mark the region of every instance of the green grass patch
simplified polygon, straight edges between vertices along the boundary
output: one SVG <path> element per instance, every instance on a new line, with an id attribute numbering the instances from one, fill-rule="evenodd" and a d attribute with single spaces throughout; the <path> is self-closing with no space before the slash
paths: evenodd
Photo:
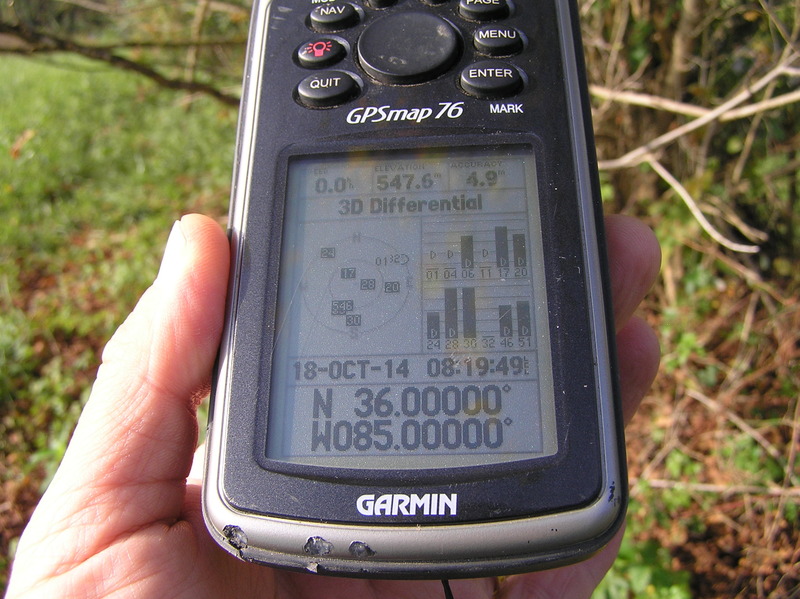
<path id="1" fill-rule="evenodd" d="M 660 546 L 656 541 L 649 540 L 644 543 L 636 542 L 633 530 L 627 530 L 618 557 L 614 565 L 593 594 L 591 599 L 691 599 L 690 578 L 688 573 L 674 571 L 671 565 L 671 557 L 668 549 Z"/>
<path id="2" fill-rule="evenodd" d="M 172 222 L 186 212 L 201 211 L 222 219 L 226 209 L 235 134 L 236 111 L 205 98 L 192 98 L 162 90 L 136 76 L 73 57 L 53 56 L 45 61 L 11 57 L 0 58 L 0 223 L 0 401 L 0 448 L 4 493 L 53 473 L 57 467 L 98 365 L 101 348 L 153 278 Z M 17 530 L 11 521 L 2 523 L 1 563 Z"/>

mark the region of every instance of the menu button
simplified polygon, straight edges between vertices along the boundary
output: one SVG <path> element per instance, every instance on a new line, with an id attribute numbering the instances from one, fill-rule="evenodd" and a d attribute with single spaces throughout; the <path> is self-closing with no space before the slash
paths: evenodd
<path id="1" fill-rule="evenodd" d="M 524 47 L 524 40 L 521 32 L 515 28 L 506 26 L 487 25 L 480 28 L 475 32 L 473 39 L 475 47 L 480 53 L 492 56 L 507 56 L 520 53 Z"/>

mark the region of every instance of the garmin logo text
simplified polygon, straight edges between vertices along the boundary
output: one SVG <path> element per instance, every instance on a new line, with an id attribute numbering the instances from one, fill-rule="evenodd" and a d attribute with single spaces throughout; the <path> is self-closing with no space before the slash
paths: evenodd
<path id="1" fill-rule="evenodd" d="M 416 515 L 435 516 L 455 516 L 457 512 L 457 494 L 430 493 L 421 495 L 413 494 L 385 494 L 377 497 L 373 494 L 361 495 L 357 501 L 357 508 L 360 514 L 367 516 L 412 516 Z"/>

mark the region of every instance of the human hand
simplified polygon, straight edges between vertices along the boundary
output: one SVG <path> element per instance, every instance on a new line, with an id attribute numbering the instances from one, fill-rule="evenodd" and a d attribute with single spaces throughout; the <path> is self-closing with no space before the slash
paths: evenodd
<path id="1" fill-rule="evenodd" d="M 107 345 L 96 382 L 60 468 L 36 510 L 18 546 L 7 598 L 58 598 L 164 597 L 193 599 L 234 597 L 355 599 L 366 597 L 402 599 L 442 597 L 438 581 L 380 581 L 333 578 L 276 570 L 239 561 L 217 546 L 206 531 L 200 508 L 200 481 L 190 474 L 198 430 L 195 407 L 207 391 L 222 328 L 229 260 L 228 240 L 216 223 L 205 217 L 190 214 L 174 225 L 157 279 Z M 627 423 L 649 387 L 657 369 L 659 350 L 653 330 L 632 314 L 657 276 L 660 248 L 649 229 L 634 219 L 617 216 L 606 219 L 624 414 Z M 616 557 L 622 533 L 603 550 L 585 562 L 558 569 L 509 577 L 500 582 L 493 578 L 453 581 L 455 599 L 559 597 L 569 599 L 589 596 Z"/>

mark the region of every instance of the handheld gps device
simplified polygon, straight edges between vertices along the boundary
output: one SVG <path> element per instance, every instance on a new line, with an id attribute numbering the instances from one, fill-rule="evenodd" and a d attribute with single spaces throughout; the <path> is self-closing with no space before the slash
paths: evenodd
<path id="1" fill-rule="evenodd" d="M 233 255 L 226 324 L 214 381 L 203 498 L 207 527 L 220 545 L 245 560 L 311 572 L 364 577 L 453 578 L 517 572 L 573 563 L 602 548 L 623 521 L 627 491 L 598 187 L 576 6 L 574 0 L 256 0 L 245 78 L 229 226 Z"/>

